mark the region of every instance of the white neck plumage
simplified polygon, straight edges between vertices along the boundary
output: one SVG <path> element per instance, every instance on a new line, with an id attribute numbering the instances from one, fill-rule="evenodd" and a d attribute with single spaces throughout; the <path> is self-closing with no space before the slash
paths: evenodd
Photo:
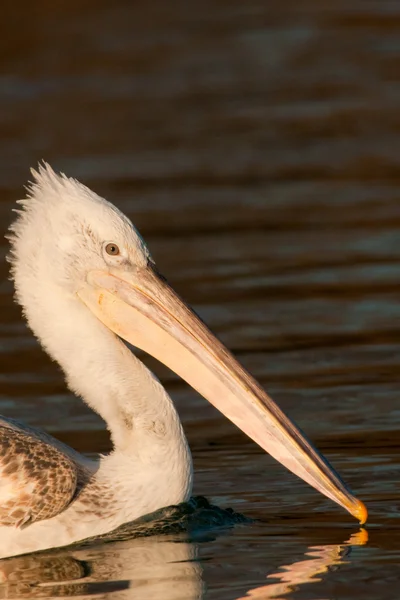
<path id="1" fill-rule="evenodd" d="M 190 454 L 179 417 L 171 399 L 153 373 L 127 348 L 123 342 L 84 307 L 74 295 L 67 296 L 64 291 L 54 288 L 46 292 L 39 284 L 40 303 L 32 302 L 32 294 L 29 303 L 25 305 L 25 313 L 31 328 L 51 357 L 59 363 L 65 374 L 70 389 L 79 396 L 105 420 L 117 452 L 136 454 L 139 446 L 142 459 L 147 447 L 153 458 L 155 454 L 165 454 L 165 444 L 174 446 L 179 454 L 187 454 L 186 460 L 190 460 Z"/>

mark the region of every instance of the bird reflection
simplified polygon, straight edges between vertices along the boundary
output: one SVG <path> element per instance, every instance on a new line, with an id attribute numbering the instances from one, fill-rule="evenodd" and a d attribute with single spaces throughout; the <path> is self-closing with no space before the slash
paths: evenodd
<path id="1" fill-rule="evenodd" d="M 94 596 L 103 600 L 137 600 L 138 596 L 150 600 L 162 598 L 166 600 L 202 600 L 206 594 L 206 586 L 203 580 L 203 570 L 198 559 L 198 544 L 178 536 L 151 536 L 81 548 L 33 554 L 6 559 L 0 562 L 0 598 L 14 599 L 37 598 L 65 598 L 88 599 Z M 292 591 L 294 586 L 319 581 L 327 571 L 344 563 L 351 546 L 365 544 L 368 539 L 366 531 L 362 530 L 342 544 L 314 546 L 309 548 L 304 559 L 282 567 L 278 572 L 268 575 L 266 584 L 248 591 L 244 598 L 282 598 Z"/>
<path id="2" fill-rule="evenodd" d="M 178 537 L 160 536 L 152 536 L 74 550 L 73 549 L 56 552 L 39 553 L 6 559 L 0 562 L 0 598 L 14 599 L 31 598 L 90 598 L 94 596 L 106 600 L 132 600 L 142 596 L 149 600 L 161 598 L 168 600 L 182 599 L 195 600 L 203 598 L 202 568 L 197 561 L 197 545 L 185 541 Z"/>
<path id="3" fill-rule="evenodd" d="M 293 586 L 320 581 L 325 573 L 345 563 L 352 546 L 361 546 L 366 544 L 368 540 L 368 535 L 366 530 L 362 529 L 353 535 L 345 543 L 338 545 L 327 545 L 313 546 L 309 547 L 304 560 L 298 561 L 288 565 L 284 565 L 275 573 L 268 575 L 267 579 L 272 580 L 264 585 L 254 588 L 248 591 L 245 597 L 237 599 L 240 600 L 248 600 L 253 598 L 259 600 L 273 599 L 278 600 L 293 592 Z"/>

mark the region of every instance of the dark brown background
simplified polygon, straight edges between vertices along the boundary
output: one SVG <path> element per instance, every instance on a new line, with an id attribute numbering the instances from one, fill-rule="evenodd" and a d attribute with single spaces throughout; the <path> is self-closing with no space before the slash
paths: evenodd
<path id="1" fill-rule="evenodd" d="M 148 242 L 161 271 L 334 463 L 371 510 L 370 543 L 354 551 L 340 569 L 301 587 L 289 597 L 397 598 L 399 550 L 399 464 L 400 218 L 399 135 L 400 3 L 388 0 L 362 1 L 214 1 L 92 2 L 78 1 L 4 5 L 0 41 L 0 223 L 5 232 L 15 200 L 21 197 L 31 167 L 43 158 L 113 201 L 132 218 Z M 155 366 L 177 403 L 194 453 L 197 492 L 268 522 L 263 526 L 242 530 L 199 547 L 210 598 L 234 598 L 262 585 L 271 569 L 303 559 L 308 547 L 323 544 L 327 554 L 358 528 L 338 508 L 283 471 L 173 375 Z M 2 260 L 0 291 L 1 412 L 51 431 L 86 452 L 106 450 L 109 442 L 100 421 L 66 391 L 61 374 L 38 347 L 13 304 L 6 263 Z M 7 251 L 5 240 L 1 247 L 2 259 Z"/>

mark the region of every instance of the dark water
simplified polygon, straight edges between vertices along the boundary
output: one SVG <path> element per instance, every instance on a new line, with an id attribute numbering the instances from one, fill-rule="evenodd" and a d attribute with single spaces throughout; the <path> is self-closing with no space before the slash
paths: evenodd
<path id="1" fill-rule="evenodd" d="M 81 180 L 125 210 L 144 235 L 162 272 L 328 457 L 371 511 L 367 533 L 341 510 L 281 468 L 170 373 L 154 365 L 178 405 L 193 452 L 196 472 L 195 492 L 261 521 L 200 539 L 181 534 L 124 541 L 9 560 L 0 564 L 0 598 L 183 598 L 398 599 L 400 551 L 399 365 L 400 319 L 400 119 L 400 4 L 389 0 L 227 1 L 77 2 L 39 2 L 3 7 L 0 43 L 0 220 L 5 230 L 15 198 L 22 196 L 29 169 L 41 158 Z M 66 392 L 61 375 L 23 326 L 2 259 L 0 291 L 1 413 L 44 427 L 84 452 L 104 451 L 110 446 L 100 420 Z"/>

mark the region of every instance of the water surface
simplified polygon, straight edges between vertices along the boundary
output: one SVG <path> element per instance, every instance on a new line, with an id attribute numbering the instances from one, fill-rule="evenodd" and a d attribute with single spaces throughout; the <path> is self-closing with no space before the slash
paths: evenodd
<path id="1" fill-rule="evenodd" d="M 255 1 L 117 3 L 87 2 L 49 3 L 42 0 L 29 7 L 4 10 L 5 29 L 0 39 L 0 223 L 5 232 L 15 200 L 22 196 L 29 168 L 42 157 L 113 201 L 130 216 L 146 238 L 161 271 L 332 462 L 371 511 L 367 533 L 335 505 L 287 473 L 171 373 L 149 360 L 176 401 L 195 458 L 195 492 L 257 519 L 256 523 L 198 538 L 183 534 L 128 540 L 7 560 L 0 565 L 0 598 L 191 598 L 395 599 L 400 584 L 399 457 L 400 228 L 399 127 L 400 7 L 389 0 L 362 2 L 338 0 L 264 3 Z M 0 291 L 0 413 L 43 427 L 83 452 L 107 451 L 110 442 L 99 419 L 66 391 L 61 374 L 40 349 L 23 324 L 2 259 Z"/>

